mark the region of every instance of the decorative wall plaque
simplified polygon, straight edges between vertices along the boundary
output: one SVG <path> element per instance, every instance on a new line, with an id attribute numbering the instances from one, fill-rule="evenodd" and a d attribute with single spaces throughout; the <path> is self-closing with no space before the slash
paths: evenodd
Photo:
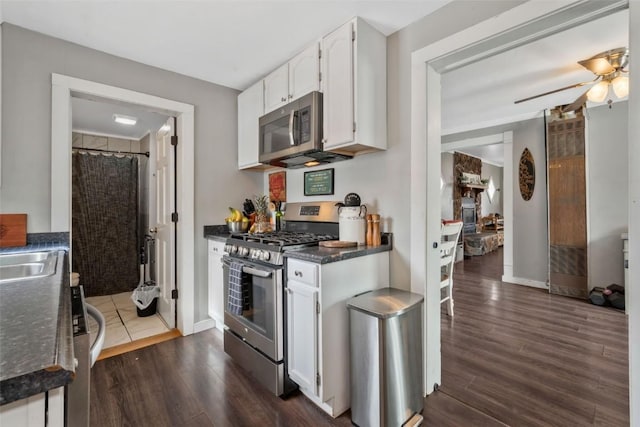
<path id="1" fill-rule="evenodd" d="M 304 172 L 304 196 L 325 195 L 334 195 L 334 168 L 327 169 L 308 172 Z"/>
<path id="2" fill-rule="evenodd" d="M 519 163 L 519 186 L 522 197 L 525 201 L 529 201 L 533 194 L 535 186 L 535 163 L 532 155 L 528 148 L 525 148 L 522 153 Z"/>
<path id="3" fill-rule="evenodd" d="M 275 202 L 277 201 L 282 202 L 286 202 L 286 172 L 284 171 L 269 174 L 269 195 L 270 201 Z"/>

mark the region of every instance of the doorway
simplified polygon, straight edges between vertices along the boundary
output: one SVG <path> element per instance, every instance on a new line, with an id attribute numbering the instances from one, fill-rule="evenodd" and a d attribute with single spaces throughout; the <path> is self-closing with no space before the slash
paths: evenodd
<path id="1" fill-rule="evenodd" d="M 452 153 L 457 152 L 480 159 L 482 164 L 481 177 L 487 182 L 478 197 L 481 201 L 479 210 L 475 215 L 476 230 L 479 234 L 477 239 L 470 239 L 470 243 L 473 247 L 466 250 L 465 257 L 480 257 L 494 251 L 499 252 L 502 266 L 500 276 L 503 281 L 531 285 L 512 276 L 513 245 L 513 214 L 512 193 L 509 189 L 513 188 L 512 131 L 478 137 L 455 140 L 448 140 L 441 145 L 441 177 L 443 184 L 441 195 L 441 218 L 455 218 L 454 207 L 454 186 L 458 184 L 458 173 L 455 169 Z M 497 263 L 494 256 L 490 263 Z M 463 235 L 463 252 L 465 247 Z M 488 237 L 483 239 L 485 233 Z"/>
<path id="2" fill-rule="evenodd" d="M 57 74 L 52 74 L 52 163 L 51 176 L 52 194 L 56 195 L 51 202 L 51 231 L 71 232 L 71 142 L 72 138 L 71 125 L 71 97 L 76 97 L 88 99 L 104 99 L 116 103 L 130 104 L 148 110 L 176 118 L 178 143 L 176 149 L 176 162 L 178 170 L 182 172 L 178 181 L 175 208 L 179 215 L 179 222 L 176 233 L 176 281 L 180 291 L 176 304 L 177 319 L 176 326 L 182 335 L 188 335 L 194 332 L 194 169 L 194 106 L 151 95 Z"/>
<path id="3" fill-rule="evenodd" d="M 124 352 L 136 347 L 131 343 L 165 334 L 175 327 L 175 305 L 170 298 L 172 280 L 159 272 L 175 272 L 173 252 L 172 224 L 158 224 L 158 219 L 170 218 L 173 211 L 173 196 L 175 189 L 173 171 L 174 156 L 163 145 L 159 151 L 156 135 L 169 134 L 173 119 L 129 104 L 115 104 L 103 99 L 87 99 L 72 97 L 72 225 L 71 236 L 72 270 L 77 281 L 83 286 L 87 301 L 101 311 L 106 319 L 106 331 L 104 348 L 109 354 Z M 162 174 L 163 182 L 157 186 L 155 166 L 160 156 L 170 173 Z M 154 231 L 158 229 L 167 229 L 158 243 Z M 171 195 L 162 199 L 163 203 L 156 203 L 157 193 Z M 161 290 L 160 295 L 152 299 L 155 290 Z M 159 206 L 167 212 L 155 213 Z M 167 256 L 159 249 L 169 248 Z M 95 333 L 95 325 L 90 325 L 90 330 Z"/>
<path id="4" fill-rule="evenodd" d="M 584 10 L 585 3 L 577 2 L 561 7 L 557 4 L 535 5 L 528 2 L 494 18 L 413 52 L 411 87 L 412 108 L 411 125 L 412 176 L 420 178 L 412 180 L 411 193 L 412 204 L 426 210 L 426 222 L 419 216 L 412 217 L 411 226 L 415 233 L 427 235 L 425 241 L 412 240 L 412 259 L 417 261 L 415 270 L 419 273 L 412 276 L 411 287 L 425 294 L 426 301 L 424 358 L 425 362 L 425 390 L 428 395 L 441 380 L 439 293 L 437 287 L 426 285 L 438 283 L 437 274 L 438 254 L 435 243 L 439 236 L 440 211 L 439 200 L 439 185 L 441 141 L 441 99 L 440 78 L 450 65 L 463 66 L 471 62 L 515 47 L 611 13 L 613 6 L 590 2 L 588 10 Z M 627 3 L 618 3 L 617 10 L 627 7 Z"/>

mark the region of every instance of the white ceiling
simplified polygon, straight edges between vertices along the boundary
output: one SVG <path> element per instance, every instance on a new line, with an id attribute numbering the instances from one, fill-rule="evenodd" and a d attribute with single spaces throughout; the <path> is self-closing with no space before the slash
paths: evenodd
<path id="1" fill-rule="evenodd" d="M 361 17 L 385 34 L 389 35 L 441 7 L 452 0 L 330 0 L 251 0 L 150 1 L 136 0 L 123 1 L 103 0 L 3 0 L 1 16 L 7 22 L 118 56 L 240 90 L 245 89 L 312 43 L 355 16 Z"/>
<path id="2" fill-rule="evenodd" d="M 151 2 L 139 0 L 121 1 L 93 0 L 73 1 L 51 0 L 2 0 L 0 18 L 13 24 L 122 57 L 237 89 L 243 89 L 286 61 L 310 43 L 354 16 L 360 16 L 388 35 L 432 12 L 450 1 L 420 0 L 397 1 L 379 0 L 360 1 L 274 0 L 234 1 L 228 0 Z M 515 100 L 578 82 L 592 80 L 594 76 L 576 62 L 609 49 L 628 45 L 628 12 L 624 11 L 442 75 L 443 135 L 541 116 L 542 110 L 574 101 L 585 89 L 579 88 L 515 105 Z"/>
<path id="3" fill-rule="evenodd" d="M 168 117 L 163 115 L 143 110 L 139 107 L 116 104 L 72 97 L 72 128 L 76 132 L 114 136 L 129 139 L 139 140 L 149 132 L 157 131 L 167 121 Z M 126 125 L 114 122 L 113 114 L 118 114 L 137 118 L 136 125 Z"/>
<path id="4" fill-rule="evenodd" d="M 628 46 L 628 9 L 600 19 L 509 51 L 445 74 L 441 78 L 443 103 L 442 120 L 443 134 L 449 134 L 527 119 L 541 116 L 542 111 L 559 105 L 570 104 L 586 91 L 587 87 L 568 90 L 515 105 L 516 100 L 580 82 L 591 81 L 596 76 L 576 62 L 589 58 L 601 52 L 615 48 Z"/>

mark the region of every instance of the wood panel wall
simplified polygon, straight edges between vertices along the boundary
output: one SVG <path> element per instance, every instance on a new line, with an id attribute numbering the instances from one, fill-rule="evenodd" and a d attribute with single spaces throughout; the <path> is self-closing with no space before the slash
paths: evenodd
<path id="1" fill-rule="evenodd" d="M 575 297 L 586 298 L 588 294 L 587 267 L 586 197 L 584 117 L 581 115 L 575 118 L 557 120 L 548 124 L 548 146 L 549 190 L 549 218 L 550 246 L 549 251 L 550 265 L 549 280 L 551 293 Z"/>
<path id="2" fill-rule="evenodd" d="M 454 152 L 453 171 L 454 182 L 453 189 L 453 208 L 454 220 L 462 219 L 461 200 L 464 195 L 463 192 L 463 188 L 457 183 L 462 172 L 471 173 L 481 175 L 482 165 L 481 159 L 463 154 L 464 153 Z M 476 213 L 481 213 L 481 195 L 479 191 L 473 190 L 469 197 L 475 197 L 476 209 Z"/>

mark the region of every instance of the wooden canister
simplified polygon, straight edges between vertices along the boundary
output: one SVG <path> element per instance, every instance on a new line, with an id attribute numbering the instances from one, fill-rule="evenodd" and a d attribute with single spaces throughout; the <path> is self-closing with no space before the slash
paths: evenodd
<path id="1" fill-rule="evenodd" d="M 371 214 L 372 220 L 372 238 L 371 245 L 374 246 L 379 246 L 381 245 L 380 222 L 380 215 L 376 214 Z"/>

